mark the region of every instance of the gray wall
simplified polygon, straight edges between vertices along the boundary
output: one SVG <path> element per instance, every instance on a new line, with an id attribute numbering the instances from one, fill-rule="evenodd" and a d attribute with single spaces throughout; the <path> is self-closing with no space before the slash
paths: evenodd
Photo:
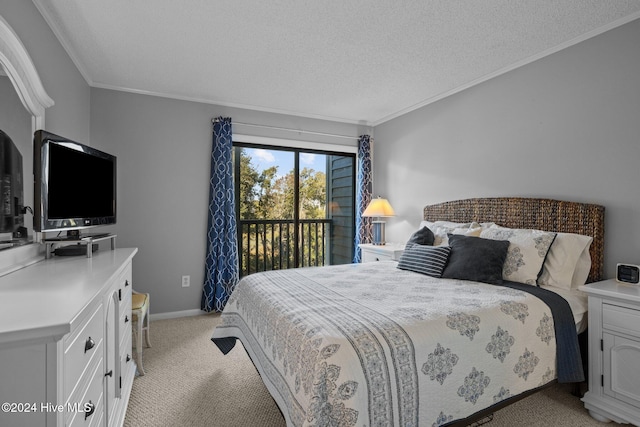
<path id="1" fill-rule="evenodd" d="M 398 216 L 387 221 L 387 241 L 405 241 L 418 226 L 423 205 L 469 197 L 514 196 L 554 198 L 601 204 L 605 206 L 605 275 L 614 276 L 616 262 L 640 262 L 640 76 L 640 19 L 630 23 L 403 116 L 375 127 L 374 169 L 374 192 L 389 198 Z"/>
<path id="2" fill-rule="evenodd" d="M 91 92 L 91 138 L 93 145 L 118 156 L 118 224 L 111 230 L 117 233 L 117 246 L 135 246 L 140 249 L 134 263 L 134 285 L 136 290 L 152 292 L 152 313 L 163 313 L 199 309 L 204 277 L 204 270 L 212 130 L 211 119 L 218 116 L 232 117 L 233 122 L 244 122 L 354 136 L 353 141 L 339 140 L 341 144 L 356 146 L 356 136 L 370 130 L 353 125 L 238 109 L 102 89 L 93 88 Z M 249 134 L 276 137 L 292 137 L 291 133 L 276 132 L 234 125 L 234 134 Z M 191 275 L 191 287 L 181 288 L 181 275 Z M 316 142 L 330 142 L 320 138 Z M 293 135 L 304 139 L 306 135 Z"/>

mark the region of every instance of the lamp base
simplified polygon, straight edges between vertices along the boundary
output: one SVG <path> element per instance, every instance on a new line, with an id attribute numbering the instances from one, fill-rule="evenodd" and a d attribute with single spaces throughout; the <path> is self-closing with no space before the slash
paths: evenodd
<path id="1" fill-rule="evenodd" d="M 386 245 L 385 238 L 385 221 L 372 221 L 373 228 L 373 232 L 372 245 Z"/>

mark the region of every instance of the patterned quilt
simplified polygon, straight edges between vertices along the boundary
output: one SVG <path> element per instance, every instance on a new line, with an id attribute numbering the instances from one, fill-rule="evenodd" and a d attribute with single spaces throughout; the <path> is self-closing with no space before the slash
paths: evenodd
<path id="1" fill-rule="evenodd" d="M 275 271 L 250 275 L 241 280 L 221 315 L 221 324 L 214 330 L 212 339 L 225 354 L 240 339 L 290 426 L 439 426 L 469 416 L 502 400 L 546 384 L 556 378 L 556 331 L 550 307 L 539 298 L 519 289 L 461 280 L 441 279 L 397 269 L 395 262 L 369 263 Z"/>

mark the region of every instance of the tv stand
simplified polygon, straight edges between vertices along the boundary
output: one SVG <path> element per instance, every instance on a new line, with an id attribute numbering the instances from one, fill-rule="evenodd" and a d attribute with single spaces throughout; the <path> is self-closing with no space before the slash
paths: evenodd
<path id="1" fill-rule="evenodd" d="M 111 250 L 115 250 L 116 247 L 115 242 L 116 234 L 100 233 L 102 234 L 91 234 L 75 236 L 68 236 L 44 239 L 45 247 L 46 245 L 45 259 L 49 259 L 52 257 L 54 245 L 62 243 L 75 243 L 86 246 L 86 257 L 91 258 L 94 250 L 93 247 L 94 243 L 106 240 L 111 240 Z"/>

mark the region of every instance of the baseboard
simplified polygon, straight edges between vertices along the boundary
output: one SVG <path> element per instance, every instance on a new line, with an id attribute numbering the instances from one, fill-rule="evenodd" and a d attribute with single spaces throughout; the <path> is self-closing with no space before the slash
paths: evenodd
<path id="1" fill-rule="evenodd" d="M 150 321 L 185 317 L 203 315 L 207 313 L 199 309 L 192 309 L 190 310 L 186 310 L 173 312 L 159 313 L 154 313 L 150 314 L 149 319 Z"/>

